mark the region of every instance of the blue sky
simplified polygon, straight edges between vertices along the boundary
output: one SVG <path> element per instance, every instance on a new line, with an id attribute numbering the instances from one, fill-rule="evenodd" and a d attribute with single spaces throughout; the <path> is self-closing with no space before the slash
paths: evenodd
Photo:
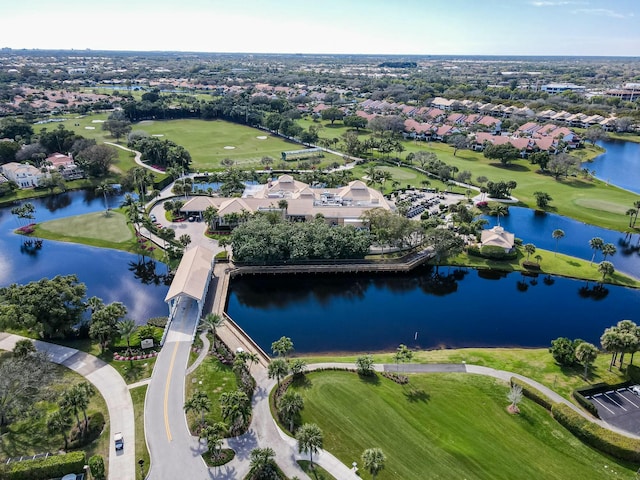
<path id="1" fill-rule="evenodd" d="M 309 53 L 371 53 L 394 54 L 577 55 L 640 56 L 640 0 L 263 0 L 112 0 L 108 2 L 94 2 L 90 0 L 1 0 L 0 47 L 50 49 L 162 50 L 222 52 Z"/>

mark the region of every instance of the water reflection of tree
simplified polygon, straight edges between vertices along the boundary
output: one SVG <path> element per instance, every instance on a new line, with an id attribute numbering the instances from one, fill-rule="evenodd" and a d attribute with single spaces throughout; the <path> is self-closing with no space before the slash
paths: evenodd
<path id="1" fill-rule="evenodd" d="M 48 211 L 52 213 L 58 210 L 63 209 L 69 206 L 72 202 L 71 196 L 67 193 L 62 193 L 55 195 L 51 195 L 45 198 L 43 203 L 45 207 Z"/>
<path id="2" fill-rule="evenodd" d="M 420 288 L 426 294 L 438 296 L 444 296 L 456 292 L 458 288 L 458 281 L 464 278 L 464 274 L 468 273 L 460 269 L 454 269 L 454 271 L 446 274 L 439 273 L 437 266 L 434 272 L 433 269 L 428 275 L 424 275 L 421 279 Z"/>
<path id="3" fill-rule="evenodd" d="M 129 270 L 133 272 L 136 279 L 140 280 L 143 284 L 154 285 L 166 284 L 166 275 L 156 273 L 156 263 L 154 260 L 142 258 L 135 261 L 129 262 Z"/>
<path id="4" fill-rule="evenodd" d="M 640 234 L 637 241 L 634 245 L 633 242 L 633 233 L 626 233 L 625 236 L 618 239 L 618 243 L 620 250 L 621 255 L 626 257 L 631 255 L 640 253 Z"/>
<path id="5" fill-rule="evenodd" d="M 599 283 L 594 284 L 591 288 L 588 281 L 586 284 L 582 286 L 578 289 L 578 293 L 581 298 L 589 298 L 595 300 L 601 300 L 607 297 L 609 293 L 609 289 L 608 289 L 603 285 Z"/>

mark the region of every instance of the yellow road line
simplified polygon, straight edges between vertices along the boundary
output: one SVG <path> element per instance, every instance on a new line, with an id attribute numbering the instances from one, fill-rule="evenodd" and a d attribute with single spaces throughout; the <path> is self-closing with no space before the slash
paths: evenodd
<path id="1" fill-rule="evenodd" d="M 179 344 L 179 342 L 176 342 L 175 345 L 171 360 L 167 377 L 167 381 L 165 386 L 164 405 L 164 415 L 165 425 L 168 441 L 172 441 L 172 437 L 169 424 L 168 411 L 168 398 L 171 381 L 171 377 L 174 364 Z"/>

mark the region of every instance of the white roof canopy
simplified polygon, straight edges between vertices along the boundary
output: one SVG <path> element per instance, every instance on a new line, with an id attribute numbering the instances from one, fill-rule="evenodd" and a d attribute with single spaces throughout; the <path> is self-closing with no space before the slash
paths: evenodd
<path id="1" fill-rule="evenodd" d="M 166 303 L 182 294 L 199 301 L 203 300 L 212 270 L 214 257 L 214 252 L 201 246 L 195 246 L 185 252 L 177 270 L 168 292 L 165 298 Z"/>

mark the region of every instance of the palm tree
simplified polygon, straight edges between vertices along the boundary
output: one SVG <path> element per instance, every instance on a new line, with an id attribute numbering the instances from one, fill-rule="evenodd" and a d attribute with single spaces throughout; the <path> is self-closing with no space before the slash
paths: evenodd
<path id="1" fill-rule="evenodd" d="M 577 360 L 584 365 L 584 380 L 587 381 L 588 375 L 588 369 L 593 363 L 596 359 L 598 354 L 598 349 L 592 344 L 587 342 L 583 342 L 576 347 L 575 354 Z"/>
<path id="2" fill-rule="evenodd" d="M 313 454 L 319 452 L 317 451 L 323 447 L 323 434 L 318 425 L 312 423 L 308 423 L 302 425 L 296 434 L 296 438 L 298 443 L 298 449 L 299 453 L 309 453 L 310 457 L 310 464 L 313 469 Z"/>
<path id="3" fill-rule="evenodd" d="M 104 307 L 104 303 L 102 299 L 98 297 L 94 296 L 93 296 L 87 299 L 85 306 L 91 310 L 91 314 L 95 313 L 98 310 Z"/>
<path id="4" fill-rule="evenodd" d="M 200 414 L 200 425 L 203 429 L 205 422 L 205 413 L 210 411 L 211 407 L 211 401 L 205 392 L 197 390 L 191 395 L 193 396 L 184 403 L 184 408 L 185 412 L 193 411 Z"/>
<path id="5" fill-rule="evenodd" d="M 384 469 L 384 463 L 386 460 L 386 456 L 380 448 L 369 448 L 364 451 L 361 457 L 364 467 L 372 476 L 372 479 L 375 479 L 377 474 Z"/>
<path id="6" fill-rule="evenodd" d="M 607 256 L 611 255 L 612 257 L 617 251 L 617 249 L 614 244 L 610 243 L 608 243 L 603 245 L 601 249 L 603 256 L 603 261 L 606 260 Z"/>
<path id="7" fill-rule="evenodd" d="M 48 432 L 54 435 L 57 434 L 62 434 L 64 441 L 64 450 L 66 451 L 68 447 L 68 431 L 72 423 L 72 421 L 67 412 L 63 410 L 59 409 L 50 415 L 47 421 L 47 428 Z"/>
<path id="8" fill-rule="evenodd" d="M 190 235 L 186 234 L 184 234 L 180 236 L 178 240 L 181 245 L 185 248 L 191 243 L 191 239 Z"/>
<path id="9" fill-rule="evenodd" d="M 638 219 L 639 214 L 640 216 L 640 201 L 635 201 L 633 205 L 636 210 L 636 215 L 635 213 L 633 224 L 632 226 L 635 227 L 636 222 Z"/>
<path id="10" fill-rule="evenodd" d="M 230 425 L 229 429 L 231 434 L 235 434 L 241 431 L 247 423 L 251 415 L 251 402 L 247 395 L 243 391 L 238 390 L 231 392 L 225 392 L 221 394 L 220 399 L 221 414 L 223 419 Z"/>
<path id="11" fill-rule="evenodd" d="M 203 218 L 207 224 L 210 230 L 214 230 L 214 224 L 218 217 L 218 210 L 217 208 L 213 206 L 209 206 L 204 210 L 203 214 Z"/>
<path id="12" fill-rule="evenodd" d="M 629 216 L 630 217 L 629 222 L 629 227 L 633 227 L 634 223 L 635 223 L 635 219 L 637 215 L 637 210 L 632 208 L 630 209 L 628 209 L 625 214 Z"/>
<path id="13" fill-rule="evenodd" d="M 600 339 L 603 349 L 607 352 L 611 353 L 612 355 L 609 368 L 610 372 L 615 361 L 618 353 L 621 349 L 621 337 L 617 327 L 613 326 L 606 329 Z"/>
<path id="14" fill-rule="evenodd" d="M 97 194 L 102 194 L 104 198 L 105 209 L 107 213 L 109 210 L 107 195 L 113 194 L 114 190 L 114 189 L 111 184 L 110 184 L 106 182 L 102 182 L 101 184 L 97 186 L 95 190 Z"/>
<path id="15" fill-rule="evenodd" d="M 211 333 L 213 337 L 213 343 L 212 348 L 215 349 L 217 342 L 216 330 L 221 327 L 224 323 L 224 318 L 217 314 L 210 313 L 201 319 L 200 329 Z"/>
<path id="16" fill-rule="evenodd" d="M 276 378 L 278 386 L 279 388 L 281 378 L 285 377 L 289 372 L 289 366 L 287 362 L 284 358 L 276 358 L 269 363 L 268 370 L 268 378 Z"/>
<path id="17" fill-rule="evenodd" d="M 293 342 L 289 337 L 283 336 L 281 338 L 273 342 L 272 343 L 271 348 L 273 353 L 280 357 L 286 358 L 289 353 L 293 351 Z"/>
<path id="18" fill-rule="evenodd" d="M 68 415 L 74 415 L 76 418 L 78 430 L 85 430 L 81 427 L 80 412 L 84 407 L 88 406 L 88 399 L 85 398 L 77 388 L 73 387 L 64 391 L 60 400 L 59 403 L 60 408 Z"/>
<path id="19" fill-rule="evenodd" d="M 564 238 L 565 234 L 565 232 L 563 230 L 559 229 L 555 229 L 552 233 L 552 239 L 553 237 L 556 241 L 556 254 L 557 256 L 558 243 L 560 239 Z"/>
<path id="20" fill-rule="evenodd" d="M 296 417 L 303 408 L 304 406 L 304 402 L 302 396 L 297 392 L 289 390 L 278 400 L 278 414 L 282 420 L 289 423 L 289 431 L 293 433 L 294 422 Z"/>
<path id="21" fill-rule="evenodd" d="M 78 384 L 74 387 L 78 392 L 79 395 L 83 397 L 83 401 L 80 403 L 80 407 L 83 413 L 85 425 L 85 429 L 88 424 L 87 410 L 89 406 L 90 400 L 91 397 L 95 396 L 96 390 L 89 382 L 85 381 Z"/>
<path id="22" fill-rule="evenodd" d="M 592 258 L 590 264 L 592 264 L 595 258 L 597 251 L 601 250 L 604 244 L 604 242 L 602 238 L 598 237 L 594 237 L 589 241 L 589 245 L 593 252 Z"/>
<path id="23" fill-rule="evenodd" d="M 527 254 L 527 261 L 528 261 L 531 254 L 535 253 L 536 249 L 535 245 L 531 243 L 530 243 L 523 245 L 523 248 Z"/>
<path id="24" fill-rule="evenodd" d="M 118 323 L 118 330 L 121 336 L 125 338 L 127 345 L 127 355 L 130 355 L 131 348 L 130 345 L 131 336 L 134 334 L 137 329 L 137 327 L 134 320 L 130 319 L 124 319 Z"/>
<path id="25" fill-rule="evenodd" d="M 251 451 L 250 456 L 250 469 L 247 478 L 251 480 L 273 479 L 280 478 L 277 473 L 277 468 L 275 462 L 275 451 L 269 447 L 263 448 L 256 448 Z"/>
<path id="26" fill-rule="evenodd" d="M 602 261 L 598 266 L 598 272 L 602 274 L 602 282 L 604 283 L 606 277 L 612 275 L 615 271 L 614 266 L 612 263 L 607 261 Z"/>
<path id="27" fill-rule="evenodd" d="M 493 206 L 491 210 L 491 214 L 497 216 L 497 221 L 499 227 L 500 225 L 500 217 L 508 214 L 508 206 L 505 205 L 501 203 L 498 204 L 494 206 Z"/>
<path id="28" fill-rule="evenodd" d="M 511 387 L 509 392 L 507 396 L 508 399 L 511 403 L 510 407 L 512 412 L 518 412 L 518 404 L 522 401 L 523 395 L 523 390 L 521 386 L 517 384 L 513 384 Z"/>

